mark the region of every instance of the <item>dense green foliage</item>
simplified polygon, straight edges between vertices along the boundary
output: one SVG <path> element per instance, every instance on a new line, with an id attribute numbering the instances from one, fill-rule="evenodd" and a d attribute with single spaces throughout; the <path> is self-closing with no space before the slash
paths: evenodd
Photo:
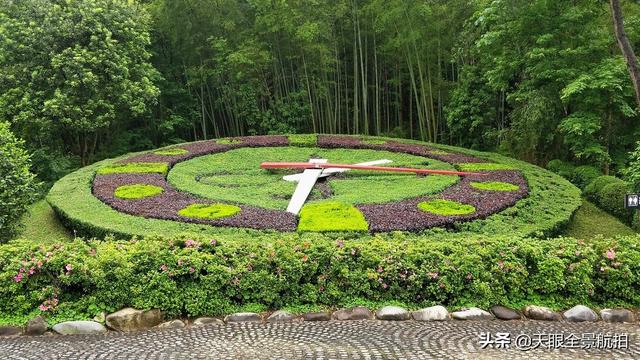
<path id="1" fill-rule="evenodd" d="M 581 189 L 585 189 L 585 187 L 598 177 L 602 176 L 602 172 L 597 168 L 592 166 L 586 165 L 582 165 L 584 166 L 579 166 L 574 169 L 571 176 L 570 181 L 575 185 Z"/>
<path id="2" fill-rule="evenodd" d="M 204 219 L 215 219 L 233 216 L 241 211 L 240 207 L 232 205 L 218 203 L 216 204 L 193 204 L 179 211 L 178 214 L 185 217 Z"/>
<path id="3" fill-rule="evenodd" d="M 470 186 L 477 189 L 487 191 L 515 191 L 519 189 L 519 186 L 510 183 L 500 182 L 470 182 Z"/>
<path id="4" fill-rule="evenodd" d="M 597 203 L 599 200 L 598 198 L 600 193 L 605 186 L 611 183 L 621 183 L 622 180 L 613 176 L 603 175 L 595 179 L 584 188 L 583 194 L 586 198 L 593 202 Z"/>
<path id="5" fill-rule="evenodd" d="M 632 224 L 634 212 L 625 208 L 624 200 L 626 195 L 631 191 L 630 185 L 621 179 L 611 176 L 600 176 L 587 185 L 584 191 L 585 197 L 610 214 L 618 218 L 624 223 L 628 225 Z"/>
<path id="6" fill-rule="evenodd" d="M 509 234 L 521 236 L 537 236 L 559 234 L 567 224 L 571 216 L 581 204 L 580 190 L 564 179 L 550 172 L 533 165 L 497 154 L 481 152 L 446 146 L 431 145 L 438 149 L 472 155 L 522 172 L 528 182 L 529 195 L 510 208 L 486 218 L 456 225 L 456 233 L 447 233 L 452 239 L 463 238 L 470 233 L 495 234 Z M 93 196 L 91 186 L 96 170 L 105 167 L 130 156 L 130 154 L 120 158 L 103 161 L 76 171 L 57 182 L 46 197 L 67 227 L 84 236 L 101 238 L 108 234 L 120 235 L 123 239 L 135 235 L 158 235 L 173 236 L 184 233 L 191 234 L 211 235 L 221 239 L 236 238 L 246 239 L 254 237 L 261 232 L 228 228 L 216 228 L 208 226 L 153 219 L 146 219 L 117 212 Z M 408 143 L 425 144 L 421 142 L 402 140 Z M 398 237 L 414 236 L 400 233 Z M 280 236 L 276 233 L 270 235 L 275 238 Z"/>
<path id="7" fill-rule="evenodd" d="M 139 199 L 156 196 L 156 195 L 160 194 L 165 190 L 161 187 L 152 185 L 144 184 L 135 184 L 131 185 L 126 185 L 116 188 L 114 195 L 119 198 L 124 199 L 132 200 L 133 199 Z"/>
<path id="8" fill-rule="evenodd" d="M 640 192 L 640 140 L 636 145 L 636 149 L 630 155 L 630 166 L 626 169 L 625 174 L 626 179 L 633 185 L 635 191 Z"/>
<path id="9" fill-rule="evenodd" d="M 113 174 L 136 173 L 153 173 L 166 174 L 169 169 L 167 164 L 163 163 L 128 163 L 124 164 L 112 164 L 108 166 L 102 167 L 97 170 L 97 173 L 103 175 Z"/>
<path id="10" fill-rule="evenodd" d="M 96 152 L 124 145 L 125 149 L 143 148 L 150 143 L 146 135 L 142 135 L 143 143 L 136 143 L 135 134 L 153 129 L 153 125 L 144 123 L 159 92 L 154 82 L 159 79 L 159 74 L 150 63 L 149 16 L 136 3 L 118 0 L 81 0 L 59 1 L 44 0 L 22 1 L 1 0 L 0 5 L 0 97 L 0 118 L 8 119 L 17 134 L 25 139 L 30 149 L 58 153 L 62 159 L 69 156 L 78 157 L 83 165 L 91 162 Z M 57 157 L 47 161 L 58 161 Z"/>
<path id="11" fill-rule="evenodd" d="M 160 150 L 153 152 L 154 154 L 158 155 L 171 156 L 184 155 L 188 153 L 188 151 L 184 149 L 176 148 L 170 148 L 168 149 Z"/>
<path id="12" fill-rule="evenodd" d="M 0 121 L 0 243 L 9 239 L 16 234 L 20 224 L 19 219 L 25 212 L 29 204 L 35 199 L 37 190 L 34 176 L 29 170 L 31 165 L 29 156 L 23 147 L 24 143 L 16 138 L 11 132 L 7 123 Z"/>
<path id="13" fill-rule="evenodd" d="M 300 219 L 298 227 L 298 231 L 313 231 L 317 232 L 336 231 L 368 231 L 368 224 L 363 214 L 356 208 L 352 205 L 336 201 L 321 201 L 319 202 L 312 202 L 305 205 L 300 212 Z"/>
<path id="14" fill-rule="evenodd" d="M 432 200 L 423 202 L 418 204 L 418 208 L 423 211 L 443 216 L 464 215 L 474 213 L 476 210 L 474 206 L 453 201 L 441 199 Z"/>
<path id="15" fill-rule="evenodd" d="M 456 165 L 460 170 L 464 171 L 475 172 L 487 171 L 506 170 L 514 170 L 517 169 L 507 164 L 491 163 L 465 163 L 461 164 Z"/>
<path id="16" fill-rule="evenodd" d="M 242 148 L 195 158 L 175 165 L 168 174 L 168 181 L 178 189 L 202 197 L 219 201 L 227 201 L 273 209 L 285 210 L 297 183 L 283 180 L 284 172 L 262 170 L 259 165 L 265 161 L 276 162 L 283 161 L 306 162 L 312 158 L 322 158 L 334 163 L 345 163 L 349 164 L 382 159 L 388 159 L 394 161 L 389 165 L 419 168 L 453 170 L 453 166 L 437 160 L 405 154 L 363 149 L 323 149 L 315 147 L 267 147 L 263 148 Z M 333 176 L 326 181 L 327 187 L 331 193 L 331 199 L 349 204 L 380 203 L 440 192 L 458 181 L 458 177 L 439 175 L 424 177 L 407 176 L 402 174 L 352 170 L 342 174 Z M 311 199 L 322 199 L 323 195 L 320 190 L 314 189 Z"/>
<path id="17" fill-rule="evenodd" d="M 45 245 L 27 240 L 15 241 L 0 248 L 0 318 L 2 322 L 23 323 L 26 317 L 42 313 L 52 321 L 84 318 L 89 319 L 102 311 L 110 312 L 126 306 L 163 309 L 170 316 L 218 315 L 248 308 L 259 309 L 312 305 L 341 306 L 345 304 L 399 302 L 413 308 L 442 303 L 452 309 L 470 305 L 484 307 L 497 303 L 518 307 L 531 302 L 558 308 L 582 304 L 600 307 L 625 306 L 636 307 L 640 302 L 640 295 L 637 290 L 640 279 L 640 239 L 636 236 L 607 239 L 577 240 L 566 238 L 544 240 L 519 238 L 511 236 L 472 236 L 460 241 L 451 241 L 437 236 L 410 241 L 400 238 L 392 240 L 382 236 L 354 241 L 346 239 L 329 239 L 318 234 L 309 234 L 305 240 L 252 238 L 248 241 L 222 241 L 206 237 L 177 239 L 151 238 L 135 241 L 77 241 Z"/>

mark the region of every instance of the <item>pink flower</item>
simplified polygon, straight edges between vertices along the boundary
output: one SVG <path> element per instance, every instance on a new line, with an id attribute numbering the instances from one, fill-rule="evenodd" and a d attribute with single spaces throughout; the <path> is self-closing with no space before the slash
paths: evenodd
<path id="1" fill-rule="evenodd" d="M 336 245 L 339 249 L 340 248 L 344 247 L 344 241 L 342 240 L 338 240 L 336 241 Z"/>
<path id="2" fill-rule="evenodd" d="M 498 261 L 497 265 L 498 265 L 500 269 L 503 269 L 504 267 L 504 262 L 502 261 Z"/>
<path id="3" fill-rule="evenodd" d="M 52 252 L 48 252 L 45 254 L 45 258 L 46 256 L 47 258 L 52 256 L 53 255 Z"/>
<path id="4" fill-rule="evenodd" d="M 182 266 L 183 265 L 183 261 L 181 260 L 182 259 L 178 260 L 177 264 L 179 265 L 177 266 Z"/>
<path id="5" fill-rule="evenodd" d="M 210 241 L 210 245 L 212 246 L 216 246 L 217 244 L 217 240 L 213 239 Z"/>
<path id="6" fill-rule="evenodd" d="M 49 310 L 49 306 L 42 304 L 39 307 L 39 308 L 41 311 L 45 311 Z"/>
<path id="7" fill-rule="evenodd" d="M 383 271 L 384 270 L 380 267 L 378 267 L 377 270 L 378 273 L 382 273 Z"/>
<path id="8" fill-rule="evenodd" d="M 24 268 L 20 268 L 19 271 L 20 275 L 21 274 L 25 272 L 25 269 Z"/>
<path id="9" fill-rule="evenodd" d="M 445 288 L 445 284 L 444 283 L 440 283 L 439 286 L 441 289 Z"/>
<path id="10" fill-rule="evenodd" d="M 431 279 L 437 279 L 439 275 L 438 272 L 429 272 L 428 275 Z"/>
<path id="11" fill-rule="evenodd" d="M 28 274 L 31 275 L 33 275 L 35 272 L 35 268 L 33 267 L 32 266 L 29 270 Z"/>
<path id="12" fill-rule="evenodd" d="M 164 272 L 167 271 L 168 267 L 164 264 L 162 266 L 161 264 L 160 270 Z"/>
<path id="13" fill-rule="evenodd" d="M 65 268 L 68 272 L 72 270 L 73 270 L 73 265 L 71 264 L 67 264 L 65 267 Z"/>
<path id="14" fill-rule="evenodd" d="M 356 255 L 357 251 L 355 248 L 351 250 L 351 255 L 354 256 Z"/>
<path id="15" fill-rule="evenodd" d="M 470 273 L 469 272 L 466 276 L 467 281 L 468 280 L 472 280 L 473 279 L 473 275 Z"/>
<path id="16" fill-rule="evenodd" d="M 302 262 L 307 262 L 308 260 L 308 256 L 306 255 L 304 255 L 302 259 Z"/>
<path id="17" fill-rule="evenodd" d="M 195 241 L 191 239 L 189 239 L 185 241 L 185 247 L 196 248 L 197 248 L 199 244 Z"/>
<path id="18" fill-rule="evenodd" d="M 39 268 L 41 268 L 43 265 L 42 261 L 38 261 L 37 266 Z"/>
<path id="19" fill-rule="evenodd" d="M 610 260 L 614 260 L 616 255 L 615 251 L 612 247 L 611 249 L 607 250 L 606 255 L 606 257 Z"/>
<path id="20" fill-rule="evenodd" d="M 323 287 L 325 286 L 320 286 L 318 290 L 319 292 L 323 292 L 325 288 Z"/>
<path id="21" fill-rule="evenodd" d="M 580 251 L 576 251 L 575 254 L 576 258 L 578 256 L 580 256 L 581 252 Z"/>
<path id="22" fill-rule="evenodd" d="M 189 268 L 189 273 L 193 274 L 195 271 L 196 270 L 192 267 Z"/>
<path id="23" fill-rule="evenodd" d="M 604 267 L 600 267 L 600 271 L 603 272 L 605 271 L 605 268 Z"/>
<path id="24" fill-rule="evenodd" d="M 14 278 L 13 278 L 15 282 L 22 282 L 20 281 L 24 278 L 23 277 L 22 273 L 17 274 Z"/>
<path id="25" fill-rule="evenodd" d="M 382 285 L 383 289 L 387 289 L 389 287 L 388 284 L 384 283 Z"/>

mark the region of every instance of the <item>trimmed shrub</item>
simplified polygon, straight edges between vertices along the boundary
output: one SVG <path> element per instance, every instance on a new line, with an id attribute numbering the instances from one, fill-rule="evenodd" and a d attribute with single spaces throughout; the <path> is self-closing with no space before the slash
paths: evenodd
<path id="1" fill-rule="evenodd" d="M 230 145 L 238 144 L 242 143 L 242 141 L 237 139 L 229 138 L 225 138 L 217 140 L 216 141 L 217 144 Z"/>
<path id="2" fill-rule="evenodd" d="M 630 226 L 634 211 L 625 208 L 624 200 L 626 194 L 630 192 L 630 186 L 621 180 L 620 182 L 613 182 L 604 186 L 598 194 L 598 206 L 602 209 L 613 215 Z"/>
<path id="3" fill-rule="evenodd" d="M 317 135 L 313 134 L 296 134 L 288 136 L 289 146 L 305 147 L 315 147 L 317 144 Z"/>
<path id="4" fill-rule="evenodd" d="M 453 201 L 441 199 L 433 200 L 419 203 L 418 207 L 420 210 L 438 215 L 445 216 L 464 215 L 474 213 L 476 210 L 474 206 Z"/>
<path id="5" fill-rule="evenodd" d="M 171 149 L 167 149 L 155 151 L 154 150 L 153 154 L 167 156 L 175 156 L 184 155 L 189 153 L 189 151 L 184 149 L 178 148 L 169 148 Z"/>
<path id="6" fill-rule="evenodd" d="M 191 218 L 210 219 L 217 219 L 221 218 L 228 217 L 235 215 L 241 211 L 240 207 L 232 205 L 217 203 L 219 204 L 193 204 L 179 211 L 178 214 L 182 216 Z"/>
<path id="7" fill-rule="evenodd" d="M 470 186 L 479 190 L 490 191 L 515 191 L 519 189 L 519 186 L 510 183 L 502 182 L 470 182 Z"/>
<path id="8" fill-rule="evenodd" d="M 251 308 L 274 309 L 291 307 L 369 305 L 399 302 L 412 309 L 438 304 L 454 308 L 465 306 L 486 307 L 496 303 L 517 308 L 530 303 L 562 309 L 579 303 L 594 307 L 637 306 L 640 302 L 638 287 L 640 280 L 640 235 L 608 239 L 598 238 L 584 241 L 567 238 L 543 240 L 501 236 L 496 237 L 476 235 L 452 242 L 442 233 L 415 241 L 391 240 L 384 236 L 350 241 L 343 238 L 330 239 L 320 234 L 308 234 L 304 240 L 282 237 L 275 242 L 259 236 L 243 241 L 222 241 L 210 238 L 165 238 L 153 237 L 135 241 L 75 241 L 56 244 L 41 244 L 25 240 L 15 241 L 0 247 L 0 322 L 22 324 L 30 317 L 41 314 L 51 323 L 66 320 L 89 319 L 103 311 L 110 312 L 129 306 L 142 309 L 159 308 L 169 316 L 212 316 Z"/>
<path id="9" fill-rule="evenodd" d="M 596 178 L 584 188 L 583 195 L 592 202 L 598 203 L 599 199 L 598 200 L 598 195 L 602 190 L 605 186 L 611 183 L 622 183 L 622 180 L 613 176 L 605 175 Z"/>
<path id="10" fill-rule="evenodd" d="M 565 178 L 565 179 L 572 180 L 574 172 L 575 167 L 573 164 L 567 163 L 561 160 L 557 159 L 553 159 L 547 163 L 546 168 L 551 171 Z"/>
<path id="11" fill-rule="evenodd" d="M 31 164 L 30 158 L 23 146 L 23 141 L 18 140 L 11 132 L 9 128 L 9 124 L 5 122 L 0 122 L 0 242 L 5 241 L 15 236 L 19 229 L 19 223 L 20 217 L 27 211 L 27 206 L 36 199 L 37 185 L 35 181 L 35 176 L 29 171 Z"/>
<path id="12" fill-rule="evenodd" d="M 315 231 L 319 232 L 334 231 L 368 231 L 368 224 L 362 212 L 355 207 L 351 205 L 336 201 L 323 201 L 308 204 L 304 206 L 300 213 L 300 219 L 298 227 L 298 231 Z"/>
<path id="13" fill-rule="evenodd" d="M 602 171 L 595 167 L 587 165 L 583 165 L 575 168 L 572 175 L 570 179 L 572 183 L 581 189 L 583 189 L 595 179 L 602 176 Z"/>
<path id="14" fill-rule="evenodd" d="M 164 192 L 164 189 L 161 187 L 152 185 L 144 184 L 135 184 L 131 185 L 126 185 L 118 187 L 114 192 L 114 196 L 123 199 L 127 199 L 129 200 L 146 198 L 155 196 L 160 194 Z"/>
<path id="15" fill-rule="evenodd" d="M 125 164 L 113 164 L 108 166 L 102 167 L 98 169 L 97 173 L 101 175 L 115 174 L 132 173 L 153 173 L 166 174 L 169 168 L 167 163 L 127 163 Z"/>

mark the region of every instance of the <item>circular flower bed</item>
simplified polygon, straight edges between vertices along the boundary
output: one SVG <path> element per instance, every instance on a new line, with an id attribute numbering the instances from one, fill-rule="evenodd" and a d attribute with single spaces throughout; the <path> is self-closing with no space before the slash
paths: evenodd
<path id="1" fill-rule="evenodd" d="M 563 179 L 535 166 L 497 155 L 406 140 L 341 136 L 292 135 L 288 136 L 257 136 L 196 142 L 162 150 L 131 155 L 97 164 L 67 176 L 54 186 L 48 198 L 54 208 L 70 227 L 92 236 L 109 234 L 136 235 L 193 233 L 239 235 L 237 228 L 284 232 L 367 231 L 372 233 L 402 231 L 414 232 L 443 227 L 459 232 L 480 231 L 532 234 L 536 232 L 553 232 L 562 226 L 580 204 L 579 191 Z M 296 184 L 279 179 L 288 172 L 272 173 L 259 169 L 259 161 L 303 161 L 307 159 L 276 158 L 270 154 L 296 154 L 303 157 L 324 157 L 349 163 L 395 157 L 390 165 L 471 171 L 479 174 L 461 177 L 431 175 L 424 177 L 356 171 L 333 176 L 318 183 L 299 218 L 284 210 Z M 131 199 L 116 196 L 117 189 L 143 183 L 163 190 L 154 196 Z M 433 210 L 432 204 L 450 204 L 454 202 L 461 205 L 442 211 Z M 89 192 L 81 190 L 86 180 Z M 188 172 L 194 168 L 201 168 L 196 172 Z"/>

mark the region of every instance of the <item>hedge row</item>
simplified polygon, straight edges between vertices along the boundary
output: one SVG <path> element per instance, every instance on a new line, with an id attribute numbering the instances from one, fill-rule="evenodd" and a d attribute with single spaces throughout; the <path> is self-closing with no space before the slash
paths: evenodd
<path id="1" fill-rule="evenodd" d="M 640 236 L 583 241 L 567 238 L 545 240 L 510 237 L 475 236 L 462 241 L 450 242 L 444 235 L 421 239 L 393 240 L 381 235 L 362 241 L 341 238 L 330 240 L 315 233 L 304 241 L 286 238 L 275 241 L 220 241 L 212 238 L 184 239 L 149 238 L 138 241 L 82 241 L 45 245 L 26 240 L 17 240 L 0 247 L 0 323 L 20 323 L 30 316 L 42 314 L 56 320 L 90 318 L 103 311 L 110 312 L 126 306 L 161 309 L 171 316 L 215 315 L 241 310 L 260 310 L 280 308 L 297 309 L 321 306 L 397 303 L 412 308 L 440 304 L 453 308 L 471 305 L 485 307 L 495 304 L 517 306 L 532 303 L 558 308 L 567 307 L 580 303 L 597 307 L 640 306 Z"/>
<path id="2" fill-rule="evenodd" d="M 155 219 L 147 219 L 118 212 L 99 200 L 92 194 L 91 185 L 97 169 L 130 157 L 130 154 L 117 159 L 107 160 L 79 170 L 58 181 L 51 190 L 47 199 L 52 206 L 68 227 L 79 235 L 101 238 L 112 233 L 120 238 L 129 238 L 133 236 L 200 234 L 214 236 L 219 239 L 247 239 L 266 236 L 276 240 L 281 233 L 232 228 L 225 228 Z M 518 169 L 525 177 L 529 186 L 528 197 L 519 201 L 512 207 L 483 219 L 455 225 L 457 233 L 446 233 L 451 240 L 468 237 L 470 233 L 499 234 L 509 234 L 521 236 L 549 236 L 559 233 L 568 222 L 573 213 L 581 204 L 580 191 L 563 178 L 536 166 L 500 155 L 432 144 L 427 145 L 432 148 L 464 154 Z M 424 234 L 391 233 L 391 237 L 420 239 Z M 400 140 L 404 143 L 426 145 L 421 141 Z M 425 234 L 438 233 L 438 230 L 430 230 Z M 299 239 L 304 238 L 305 234 L 293 236 Z M 331 233 L 327 238 L 336 237 Z M 378 140 L 392 140 L 382 138 Z"/>
<path id="3" fill-rule="evenodd" d="M 627 225 L 631 225 L 634 215 L 634 211 L 625 208 L 624 200 L 626 194 L 632 190 L 629 184 L 622 180 L 613 176 L 600 176 L 591 182 L 584 190 L 584 196 L 601 208 L 619 219 Z"/>
<path id="4" fill-rule="evenodd" d="M 548 162 L 547 169 L 565 178 L 581 189 L 585 190 L 585 187 L 598 177 L 602 175 L 602 171 L 596 167 L 588 165 L 575 166 L 571 164 L 558 159 L 555 159 Z"/>

